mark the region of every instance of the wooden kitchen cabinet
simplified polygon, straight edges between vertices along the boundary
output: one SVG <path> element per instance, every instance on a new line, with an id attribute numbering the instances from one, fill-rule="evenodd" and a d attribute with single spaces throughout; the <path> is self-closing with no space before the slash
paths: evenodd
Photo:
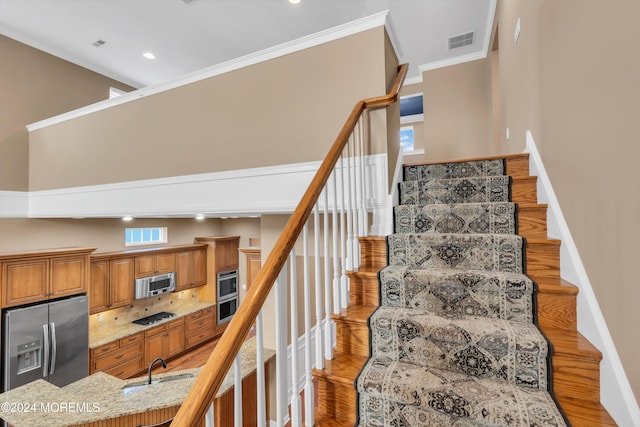
<path id="1" fill-rule="evenodd" d="M 1 272 L 0 286 L 2 290 L 2 306 L 6 307 L 19 305 L 72 295 L 80 294 L 87 291 L 89 276 L 89 255 L 95 248 L 85 248 L 54 251 L 38 251 L 21 254 L 10 254 L 0 256 L 0 266 Z"/>
<path id="2" fill-rule="evenodd" d="M 123 379 L 129 378 L 138 374 L 146 369 L 144 357 L 144 346 L 145 340 L 143 331 L 103 345 L 92 349 L 90 355 L 90 374 L 101 371 L 117 377 Z"/>
<path id="3" fill-rule="evenodd" d="M 229 239 L 221 239 L 215 242 L 215 258 L 216 272 L 224 272 L 238 269 L 238 256 L 239 238 L 231 238 Z"/>
<path id="4" fill-rule="evenodd" d="M 203 309 L 185 316 L 185 330 L 186 350 L 194 347 L 219 335 L 216 326 L 216 306 L 210 306 L 210 307 Z"/>
<path id="5" fill-rule="evenodd" d="M 95 259 L 91 260 L 90 273 L 89 306 L 90 314 L 94 314 L 99 312 L 133 304 L 134 300 L 134 258 L 101 259 Z"/>
<path id="6" fill-rule="evenodd" d="M 145 336 L 145 362 L 147 366 L 157 357 L 161 357 L 166 360 L 185 351 L 185 331 L 184 316 L 176 319 L 149 329 L 144 332 Z"/>
<path id="7" fill-rule="evenodd" d="M 204 285 L 207 283 L 206 254 L 207 250 L 205 246 L 203 248 L 176 253 L 176 291 L 179 291 Z"/>
<path id="8" fill-rule="evenodd" d="M 135 257 L 135 277 L 137 278 L 144 277 L 156 274 L 162 274 L 176 271 L 176 258 L 175 253 L 172 252 L 168 253 L 161 253 L 138 256 Z"/>

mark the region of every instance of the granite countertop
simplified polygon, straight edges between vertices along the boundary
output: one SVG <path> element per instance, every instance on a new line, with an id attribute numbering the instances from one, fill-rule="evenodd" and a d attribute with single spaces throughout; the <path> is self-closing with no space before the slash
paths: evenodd
<path id="1" fill-rule="evenodd" d="M 16 427 L 50 427 L 63 427 L 115 418 L 132 414 L 181 405 L 196 379 L 202 368 L 153 375 L 154 380 L 188 374 L 192 377 L 153 384 L 125 391 L 123 387 L 129 384 L 145 384 L 146 377 L 122 380 L 101 372 L 96 373 L 61 388 L 42 380 L 38 380 L 4 393 L 0 394 L 0 417 Z M 245 341 L 241 349 L 241 365 L 244 378 L 256 370 L 255 353 L 255 336 Z M 216 396 L 218 398 L 230 390 L 234 384 L 234 368 L 228 372 L 222 385 Z M 275 354 L 275 350 L 265 349 L 264 354 L 265 361 L 271 359 Z"/>
<path id="2" fill-rule="evenodd" d="M 131 322 L 119 325 L 112 325 L 102 330 L 98 330 L 92 327 L 89 334 L 89 348 L 93 349 L 102 345 L 151 328 L 187 315 L 205 308 L 217 305 L 214 303 L 197 301 L 171 310 L 176 316 L 164 320 L 150 325 L 138 325 Z"/>

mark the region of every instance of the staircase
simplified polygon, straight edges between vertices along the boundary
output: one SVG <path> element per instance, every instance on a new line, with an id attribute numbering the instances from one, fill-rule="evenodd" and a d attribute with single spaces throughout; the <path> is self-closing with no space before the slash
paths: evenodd
<path id="1" fill-rule="evenodd" d="M 539 327 L 549 340 L 552 349 L 550 387 L 569 422 L 574 426 L 616 426 L 615 422 L 599 402 L 599 365 L 602 355 L 576 329 L 576 297 L 578 289 L 560 278 L 559 250 L 561 241 L 547 238 L 546 219 L 546 206 L 537 203 L 536 178 L 529 176 L 528 154 L 504 156 L 505 173 L 511 177 L 510 198 L 517 206 L 517 233 L 526 239 L 525 261 L 526 273 L 537 285 L 536 321 Z M 369 358 L 370 349 L 368 320 L 379 304 L 381 293 L 378 272 L 387 265 L 387 246 L 385 237 L 361 238 L 361 262 L 359 270 L 349 272 L 350 284 L 350 306 L 339 315 L 334 315 L 337 331 L 337 343 L 333 359 L 326 362 L 324 370 L 314 372 L 317 389 L 316 426 L 353 426 L 358 420 L 358 397 L 355 386 L 358 375 Z M 435 188 L 422 193 L 421 197 L 438 197 L 440 189 Z M 500 313 L 497 317 L 513 317 L 521 308 L 512 306 L 512 312 Z M 425 327 L 437 320 L 424 315 Z M 547 376 L 540 375 L 536 381 L 545 382 Z M 511 382 L 523 382 L 514 377 Z M 546 384 L 539 384 L 543 390 Z"/>

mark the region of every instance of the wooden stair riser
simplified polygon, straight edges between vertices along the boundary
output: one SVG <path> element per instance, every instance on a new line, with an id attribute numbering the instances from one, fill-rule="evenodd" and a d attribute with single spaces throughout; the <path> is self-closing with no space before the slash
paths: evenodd
<path id="1" fill-rule="evenodd" d="M 520 178 L 513 178 L 511 182 L 511 201 L 516 203 L 529 204 L 534 204 L 538 203 L 537 198 L 537 177 Z"/>
<path id="2" fill-rule="evenodd" d="M 368 272 L 355 271 L 351 272 L 347 272 L 350 282 L 350 305 L 362 305 L 379 306 L 379 285 L 377 272 Z"/>
<path id="3" fill-rule="evenodd" d="M 318 378 L 318 411 L 327 416 L 337 418 L 355 424 L 357 411 L 356 406 L 357 398 L 354 384 L 345 384 L 331 381 L 326 378 Z"/>
<path id="4" fill-rule="evenodd" d="M 367 270 L 379 270 L 387 266 L 387 261 L 386 238 L 379 236 L 372 236 L 368 237 L 359 237 L 361 258 L 360 263 L 360 269 Z"/>
<path id="5" fill-rule="evenodd" d="M 596 403 L 600 403 L 600 374 L 599 361 L 585 358 L 554 354 L 552 358 L 553 380 L 553 390 L 556 395 L 573 398 L 579 400 Z"/>
<path id="6" fill-rule="evenodd" d="M 524 178 L 529 177 L 529 155 L 519 155 L 506 158 L 505 165 L 505 174 L 511 176 L 515 178 Z"/>
<path id="7" fill-rule="evenodd" d="M 537 240 L 529 239 L 526 243 L 526 274 L 532 276 L 555 277 L 560 277 L 560 245 L 559 241 L 553 240 Z"/>
<path id="8" fill-rule="evenodd" d="M 369 333 L 368 324 L 365 322 L 354 322 L 340 317 L 334 318 L 336 325 L 336 351 L 341 352 L 345 354 L 349 354 L 367 357 L 369 356 Z"/>
<path id="9" fill-rule="evenodd" d="M 544 331 L 545 328 L 576 329 L 577 325 L 576 295 L 552 293 L 539 290 L 537 296 L 537 319 L 539 327 Z"/>
<path id="10" fill-rule="evenodd" d="M 536 205 L 518 205 L 517 216 L 518 234 L 526 238 L 545 239 L 547 238 L 547 205 L 536 204 Z"/>

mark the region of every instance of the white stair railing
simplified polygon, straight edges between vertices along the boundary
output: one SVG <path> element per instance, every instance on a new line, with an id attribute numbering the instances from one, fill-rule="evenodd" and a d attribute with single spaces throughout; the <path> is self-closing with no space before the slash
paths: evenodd
<path id="1" fill-rule="evenodd" d="M 231 369 L 231 358 L 235 359 L 234 423 L 236 427 L 243 426 L 243 416 L 249 408 L 243 407 L 242 360 L 240 353 L 241 343 L 255 319 L 257 397 L 256 412 L 258 427 L 267 426 L 267 400 L 265 386 L 264 325 L 275 326 L 275 387 L 276 391 L 275 414 L 271 414 L 277 427 L 313 425 L 315 392 L 312 376 L 313 369 L 324 369 L 324 359 L 331 359 L 336 338 L 332 316 L 341 314 L 349 303 L 349 278 L 347 272 L 359 267 L 359 238 L 367 235 L 369 216 L 373 209 L 370 202 L 375 194 L 386 193 L 386 188 L 381 191 L 369 168 L 366 133 L 368 127 L 366 109 L 386 106 L 397 101 L 399 90 L 408 67 L 404 65 L 399 68 L 397 80 L 390 94 L 357 103 L 322 165 L 265 261 L 252 286 L 197 380 L 187 399 L 174 418 L 173 426 L 195 426 L 205 418 L 210 425 L 214 396 L 224 380 L 222 371 Z M 264 321 L 261 309 L 271 288 L 275 298 L 275 320 Z M 302 245 L 302 279 L 298 277 L 298 258 L 296 247 Z M 309 226 L 313 226 L 313 251 L 310 250 Z M 303 304 L 297 299 L 302 287 Z"/>

